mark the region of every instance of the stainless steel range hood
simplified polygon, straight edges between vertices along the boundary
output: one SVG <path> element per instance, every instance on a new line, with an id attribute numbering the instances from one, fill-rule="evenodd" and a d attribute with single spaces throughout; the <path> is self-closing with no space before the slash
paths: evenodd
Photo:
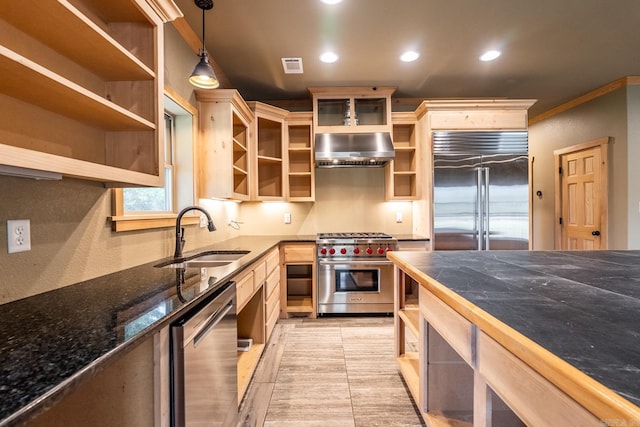
<path id="1" fill-rule="evenodd" d="M 374 133 L 333 133 L 315 134 L 315 159 L 316 167 L 326 168 L 341 167 L 382 167 L 396 156 L 390 134 L 386 132 L 376 132 Z"/>

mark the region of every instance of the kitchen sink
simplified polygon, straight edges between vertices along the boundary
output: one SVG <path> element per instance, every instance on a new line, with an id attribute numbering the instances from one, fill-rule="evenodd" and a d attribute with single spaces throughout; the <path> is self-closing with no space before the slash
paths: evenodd
<path id="1" fill-rule="evenodd" d="M 208 267 L 210 268 L 226 266 L 248 254 L 251 251 L 243 250 L 232 250 L 230 251 L 209 251 L 185 258 L 177 262 L 171 261 L 156 265 L 155 267 L 168 268 L 195 268 Z"/>

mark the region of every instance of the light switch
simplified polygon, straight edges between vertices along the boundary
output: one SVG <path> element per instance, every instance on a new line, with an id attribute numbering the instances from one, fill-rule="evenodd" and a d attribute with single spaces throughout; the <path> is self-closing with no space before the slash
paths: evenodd
<path id="1" fill-rule="evenodd" d="M 287 224 L 291 224 L 291 214 L 289 213 L 285 213 L 284 216 L 284 223 Z"/>
<path id="2" fill-rule="evenodd" d="M 402 223 L 403 221 L 403 217 L 402 212 L 396 212 L 396 222 L 398 223 Z"/>

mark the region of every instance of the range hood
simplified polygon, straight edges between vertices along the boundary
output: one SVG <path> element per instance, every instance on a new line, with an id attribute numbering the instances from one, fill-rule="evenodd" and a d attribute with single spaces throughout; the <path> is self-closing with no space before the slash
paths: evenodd
<path id="1" fill-rule="evenodd" d="M 345 167 L 382 167 L 395 157 L 395 153 L 391 137 L 388 132 L 377 132 L 373 133 L 329 133 L 315 134 L 315 161 L 316 167 L 324 168 Z"/>

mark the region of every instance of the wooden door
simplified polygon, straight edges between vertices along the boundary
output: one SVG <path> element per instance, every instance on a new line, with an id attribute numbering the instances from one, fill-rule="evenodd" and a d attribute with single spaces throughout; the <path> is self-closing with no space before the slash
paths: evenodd
<path id="1" fill-rule="evenodd" d="M 558 174 L 556 182 L 556 213 L 558 218 L 556 232 L 556 249 L 567 250 L 598 250 L 607 248 L 607 149 L 608 137 L 599 140 L 555 151 L 556 163 Z"/>

